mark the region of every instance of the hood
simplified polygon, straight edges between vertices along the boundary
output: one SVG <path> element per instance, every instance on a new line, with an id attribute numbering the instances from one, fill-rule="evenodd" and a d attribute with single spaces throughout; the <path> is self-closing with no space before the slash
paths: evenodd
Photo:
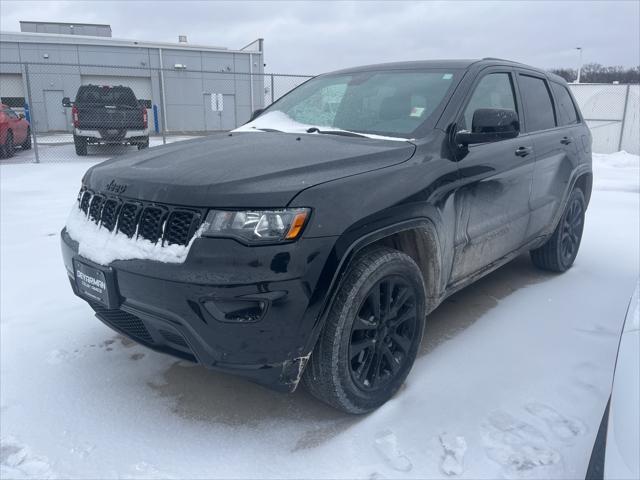
<path id="1" fill-rule="evenodd" d="M 330 135 L 255 132 L 247 133 L 219 134 L 200 139 L 175 143 L 108 160 L 89 169 L 83 181 L 87 187 L 96 191 L 115 191 L 123 197 L 176 205 L 206 207 L 284 207 L 301 191 L 318 184 L 400 163 L 409 159 L 415 150 L 413 143 L 363 138 L 346 137 Z"/>

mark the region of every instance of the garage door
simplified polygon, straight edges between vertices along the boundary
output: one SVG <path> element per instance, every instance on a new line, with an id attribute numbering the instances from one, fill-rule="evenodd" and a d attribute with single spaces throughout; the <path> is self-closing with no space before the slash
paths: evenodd
<path id="1" fill-rule="evenodd" d="M 151 109 L 152 91 L 150 78 L 138 77 L 110 76 L 111 75 L 81 75 L 81 84 L 86 85 L 90 84 L 97 85 L 107 85 L 114 86 L 118 85 L 130 87 L 135 94 L 138 100 L 143 100 L 147 102 L 147 107 Z"/>
<path id="2" fill-rule="evenodd" d="M 0 74 L 0 98 L 1 102 L 11 107 L 21 108 L 24 106 L 25 96 L 21 74 L 4 74 Z"/>

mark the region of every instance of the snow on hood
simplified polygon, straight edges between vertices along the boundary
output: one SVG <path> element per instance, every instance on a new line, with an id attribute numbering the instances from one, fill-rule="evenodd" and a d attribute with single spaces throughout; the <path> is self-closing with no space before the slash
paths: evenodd
<path id="1" fill-rule="evenodd" d="M 196 238 L 200 236 L 207 224 L 203 224 L 186 246 L 177 244 L 167 245 L 155 244 L 143 238 L 131 238 L 120 232 L 112 232 L 99 226 L 89 219 L 87 215 L 74 204 L 66 223 L 67 234 L 78 243 L 78 253 L 82 256 L 101 265 L 107 265 L 116 260 L 128 260 L 132 259 L 153 260 L 165 263 L 183 263 L 186 259 L 191 246 Z"/>
<path id="2" fill-rule="evenodd" d="M 281 111 L 272 111 L 259 116 L 254 120 L 231 131 L 234 132 L 251 132 L 264 133 L 261 129 L 272 129 L 287 133 L 318 135 L 318 131 L 309 133 L 307 130 L 311 128 L 316 128 L 322 130 L 339 131 L 349 133 L 355 133 L 373 139 L 399 141 L 404 142 L 410 140 L 402 137 L 395 137 L 371 134 L 340 129 L 333 127 L 311 125 L 297 122 Z"/>

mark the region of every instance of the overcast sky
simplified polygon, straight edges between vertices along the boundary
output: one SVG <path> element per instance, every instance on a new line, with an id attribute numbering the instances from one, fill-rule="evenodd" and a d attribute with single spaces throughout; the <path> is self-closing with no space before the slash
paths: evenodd
<path id="1" fill-rule="evenodd" d="M 631 66 L 640 64 L 640 2 L 636 0 L 592 2 L 567 1 L 499 2 L 293 2 L 135 1 L 60 1 L 42 2 L 1 0 L 1 30 L 19 31 L 18 20 L 33 20 L 83 23 L 109 23 L 114 37 L 139 40 L 176 41 L 179 34 L 186 34 L 190 43 L 239 48 L 259 37 L 265 38 L 265 60 L 269 72 L 314 74 L 349 66 L 390 61 L 421 59 L 498 57 L 511 59 L 546 68 L 562 66 L 576 67 L 578 63 L 577 45 L 584 48 L 584 62 Z"/>

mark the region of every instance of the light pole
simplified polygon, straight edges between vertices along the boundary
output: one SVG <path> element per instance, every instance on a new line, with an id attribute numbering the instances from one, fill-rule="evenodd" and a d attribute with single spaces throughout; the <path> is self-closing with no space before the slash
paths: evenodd
<path id="1" fill-rule="evenodd" d="M 581 75 L 581 71 L 583 62 L 582 58 L 583 51 L 582 47 L 576 47 L 576 51 L 577 49 L 579 52 L 579 64 L 578 68 L 577 75 L 576 83 L 580 83 Z"/>

